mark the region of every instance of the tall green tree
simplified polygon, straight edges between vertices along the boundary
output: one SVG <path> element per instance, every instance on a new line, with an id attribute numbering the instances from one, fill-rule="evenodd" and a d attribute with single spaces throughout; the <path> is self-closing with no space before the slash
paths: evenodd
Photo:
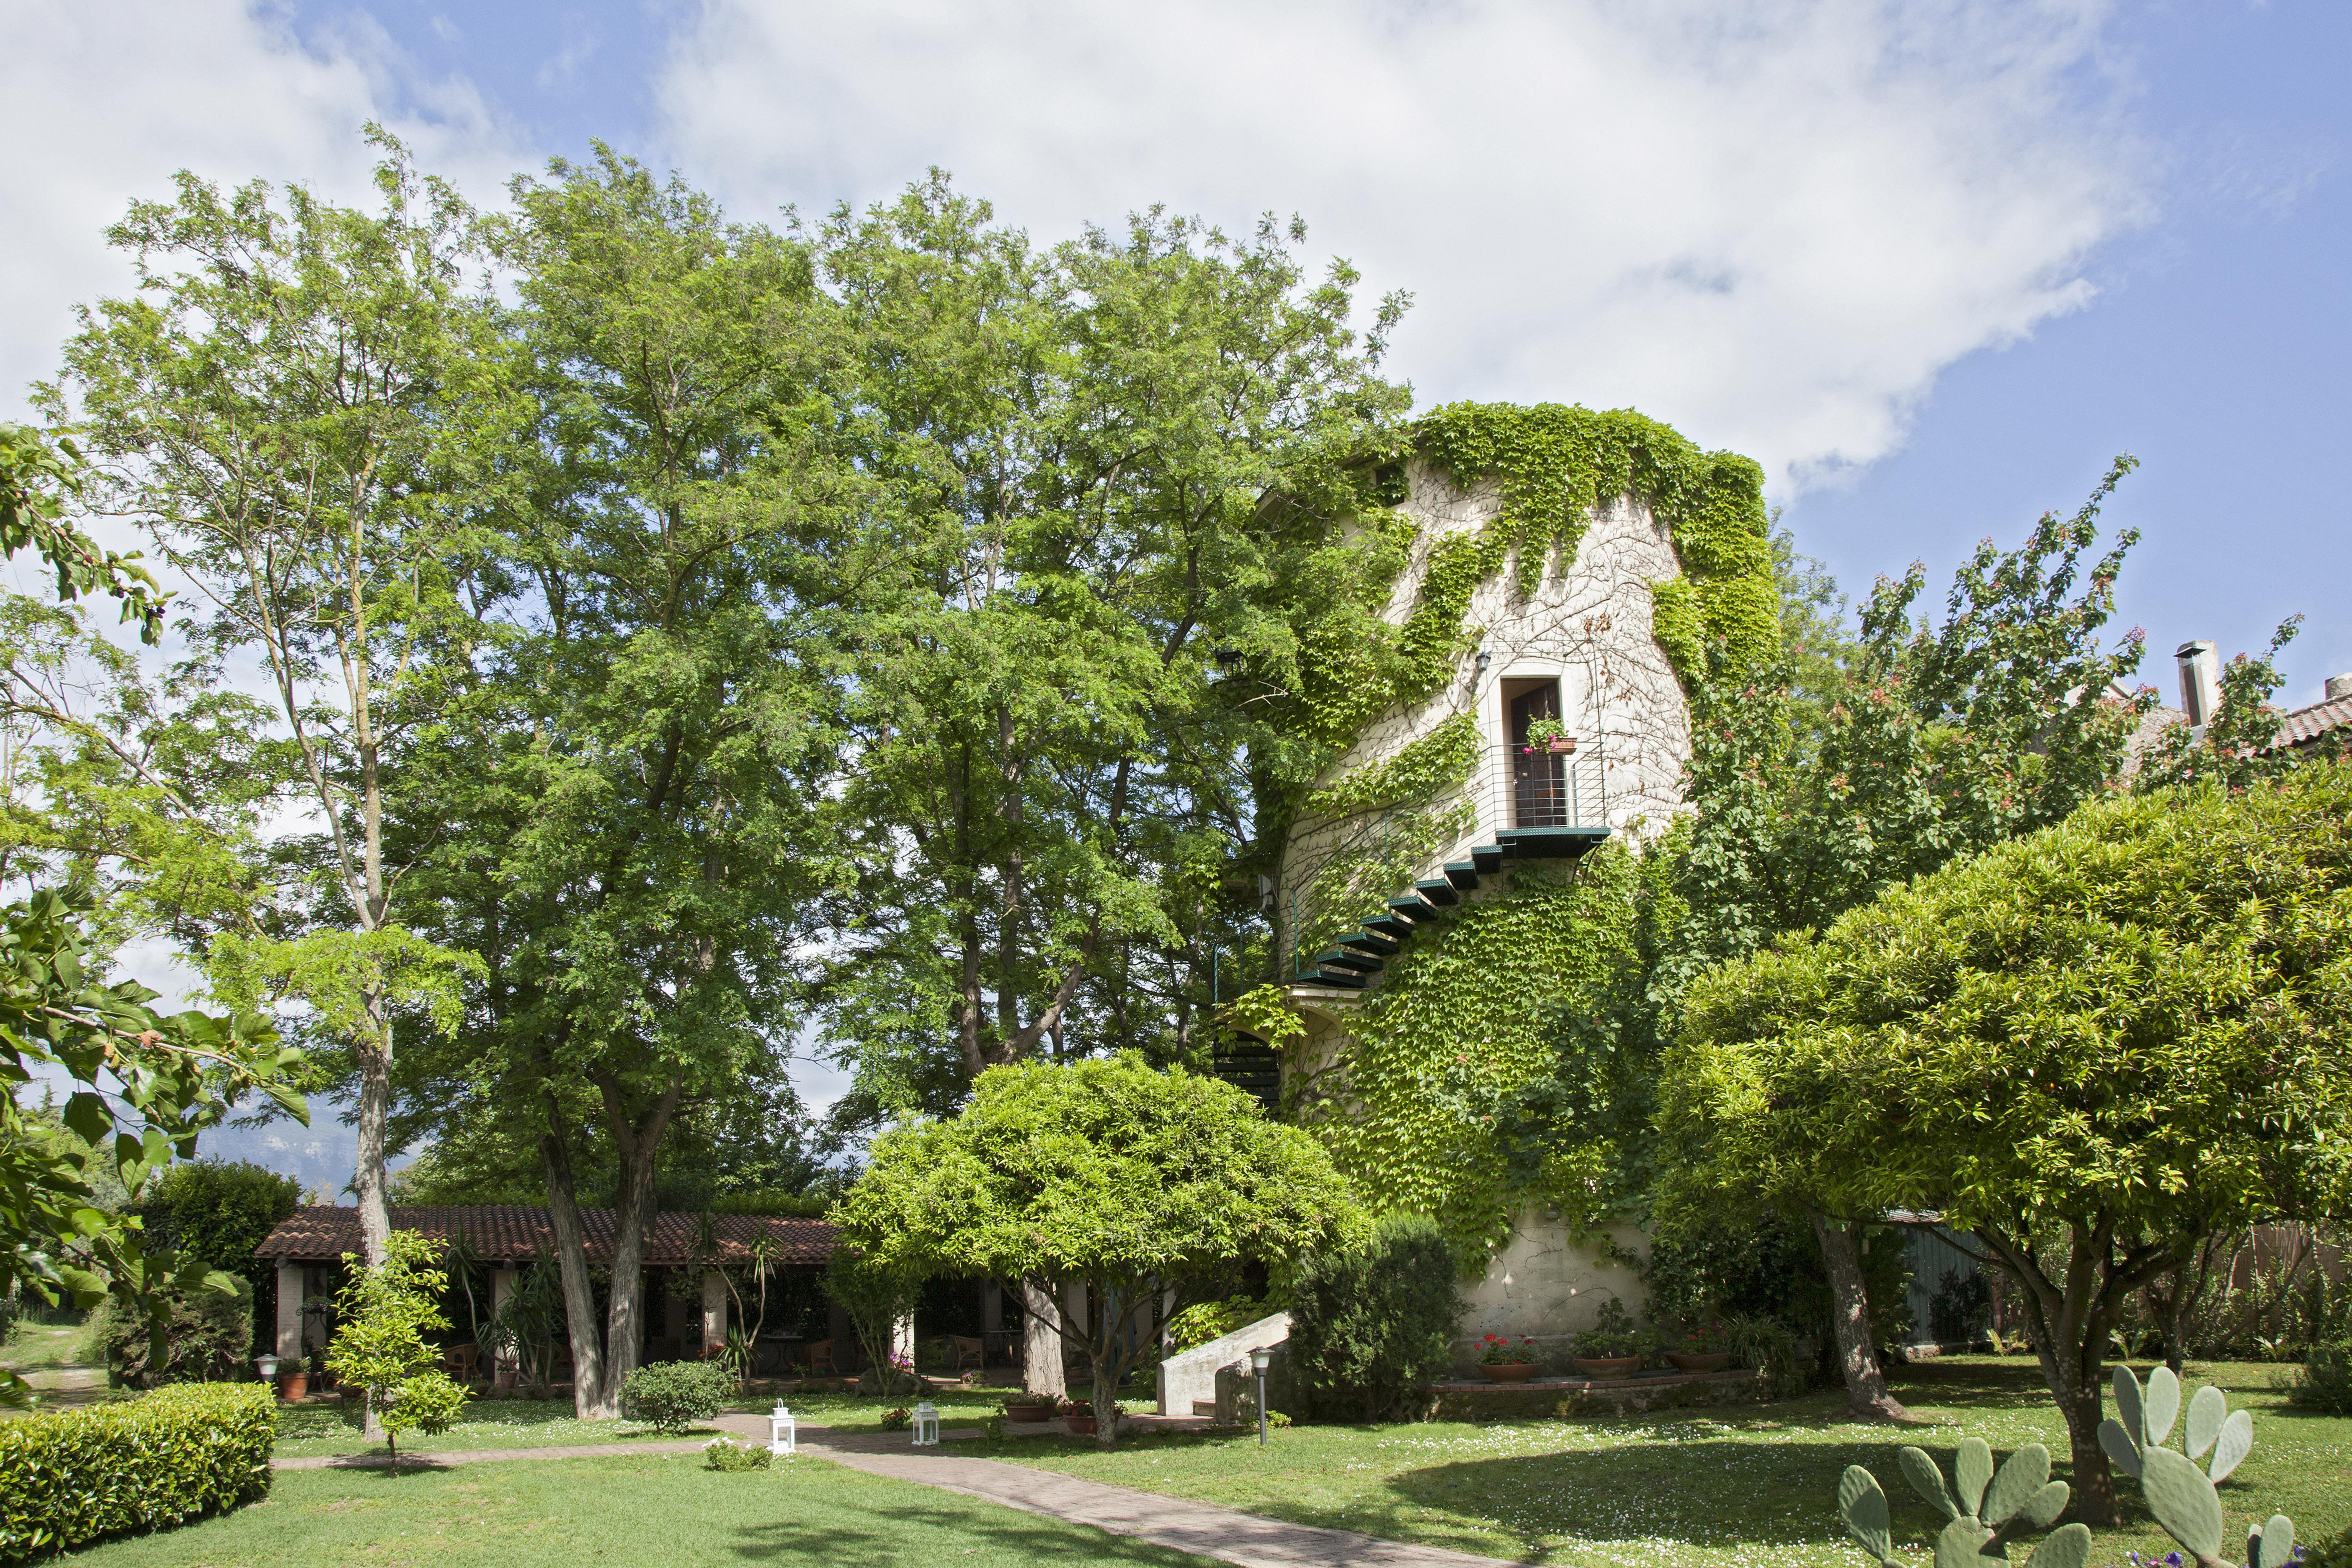
<path id="1" fill-rule="evenodd" d="M 1791 649 L 1776 672 L 1744 679 L 1719 668 L 1694 695 L 1694 754 L 1685 792 L 1696 807 L 1687 837 L 1674 843 L 1675 922 L 1658 943 L 1641 1011 L 1656 1008 L 1664 1024 L 1652 1040 L 1673 1037 L 1684 988 L 1711 964 L 1748 956 L 1821 927 L 1904 881 L 2049 824 L 2124 787 L 2131 736 L 2154 697 L 2121 685 L 2138 668 L 2144 638 L 2137 629 L 2105 647 L 2116 577 L 2137 534 L 2128 530 L 2095 558 L 2100 506 L 2134 463 L 2123 457 L 2073 517 L 2043 516 L 2021 547 L 2004 552 L 1988 539 L 1954 577 L 1940 619 L 1916 615 L 1924 570 L 1878 584 L 1862 609 L 1860 633 L 1834 670 Z M 1786 1210 L 1811 1215 L 1832 1289 L 1838 1356 L 1852 1405 L 1862 1413 L 1902 1416 L 1876 1360 L 1860 1252 L 1860 1227 L 1879 1216 L 1794 1188 L 1769 1194 Z"/>
<path id="2" fill-rule="evenodd" d="M 1970 1238 L 1980 1259 L 2018 1281 L 2031 1337 L 2070 1434 L 2077 1511 L 2091 1523 L 2115 1522 L 2116 1494 L 2097 1435 L 2108 1336 L 2132 1292 L 2186 1262 L 2205 1236 L 2260 1220 L 2336 1212 L 2352 1179 L 2346 1107 L 2352 1104 L 2352 769 L 2323 763 L 2233 795 L 2214 786 L 2088 805 L 2062 823 L 1916 880 L 1810 934 L 1706 974 L 1685 994 L 1685 1033 L 1664 1066 L 1662 1121 L 1680 1152 L 1678 1180 L 1702 1191 L 1801 1192 L 1826 1213 L 1932 1212 Z"/>
<path id="3" fill-rule="evenodd" d="M 412 798 L 395 837 L 418 857 L 419 927 L 445 945 L 480 954 L 482 977 L 453 1045 L 413 1058 L 408 1103 L 437 1136 L 528 1140 L 539 1155 L 556 1234 L 581 1415 L 611 1415 L 644 1339 L 641 1262 L 661 1152 L 678 1127 L 765 1070 L 793 1031 L 803 944 L 840 858 L 828 784 L 839 775 L 837 617 L 867 566 L 857 474 L 834 454 L 831 408 L 808 392 L 824 350 L 824 311 L 803 247 L 766 228 L 732 225 L 709 198 L 602 150 L 594 162 L 520 181 L 488 238 L 513 283 L 507 396 L 524 412 L 483 492 L 502 584 L 463 712 L 436 741 L 432 792 Z M 585 1253 L 578 1162 L 592 1152 L 617 1189 L 610 1292 L 602 1311 Z M 509 416 L 494 397 L 484 420 Z"/>
<path id="4" fill-rule="evenodd" d="M 290 1080 L 300 1061 L 259 1017 L 155 1013 L 156 994 L 128 980 L 106 984 L 107 951 L 89 938 L 90 895 L 80 887 L 63 893 L 41 889 L 0 914 L 0 1292 L 89 1308 L 112 1295 L 146 1320 L 152 1350 L 160 1356 L 171 1310 L 168 1289 L 220 1286 L 202 1257 L 179 1258 L 149 1244 L 138 1219 L 99 1206 L 99 1186 L 135 1193 L 175 1155 L 192 1155 L 196 1138 L 247 1093 L 265 1092 L 297 1118 L 308 1113 Z M 20 427 L 0 426 L 0 548 L 32 550 L 57 574 L 60 598 L 98 591 L 117 597 L 152 632 L 158 596 L 145 574 L 102 552 L 63 519 L 64 493 L 79 480 L 72 454 Z M 48 1108 L 24 1101 L 35 1078 L 62 1076 L 71 1088 L 59 1118 L 71 1139 L 50 1129 Z M 34 1396 L 21 1375 L 0 1369 L 0 1405 L 26 1405 Z"/>
<path id="5" fill-rule="evenodd" d="M 877 1141 L 871 1165 L 834 1215 L 865 1267 L 886 1279 L 942 1274 L 1016 1279 L 1032 1283 L 1066 1340 L 1082 1345 L 1091 1366 L 1099 1444 L 1115 1441 L 1118 1387 L 1139 1360 L 1158 1354 L 1150 1316 L 1155 1301 L 1171 1311 L 1219 1293 L 1245 1261 L 1291 1265 L 1308 1251 L 1338 1250 L 1364 1238 L 1370 1229 L 1326 1152 L 1308 1131 L 1266 1121 L 1248 1096 L 1215 1079 L 1151 1068 L 1134 1051 L 1064 1065 L 1034 1063 L 988 1069 L 956 1118 L 894 1131 Z"/>
<path id="6" fill-rule="evenodd" d="M 468 292 L 463 272 L 472 214 L 446 184 L 416 174 L 399 145 L 372 132 L 387 155 L 375 173 L 382 210 L 370 214 L 256 183 L 228 193 L 183 172 L 173 202 L 138 202 L 108 236 L 136 268 L 139 295 L 85 309 L 58 380 L 39 393 L 46 413 L 80 431 L 98 462 L 91 504 L 142 523 L 203 605 L 188 630 L 216 668 L 249 658 L 266 673 L 274 720 L 290 743 L 289 792 L 313 815 L 303 882 L 283 891 L 301 913 L 288 932 L 229 931 L 205 954 L 216 987 L 244 1002 L 289 996 L 309 1005 L 319 1033 L 357 1086 L 358 1196 L 368 1261 L 381 1264 L 388 1225 L 383 1188 L 396 1013 L 405 1005 L 448 1005 L 460 957 L 421 942 L 400 924 L 393 901 L 404 866 L 386 856 L 385 824 L 409 749 L 446 706 L 450 647 L 469 636 L 462 556 L 467 519 L 447 481 L 475 428 L 455 416 L 463 382 L 492 354 L 484 301 Z"/>
<path id="7" fill-rule="evenodd" d="M 856 1110 L 868 1118 L 951 1109 L 987 1068 L 1117 1042 L 1185 1061 L 1205 1046 L 1213 985 L 1233 994 L 1236 949 L 1256 916 L 1248 858 L 1265 829 L 1256 774 L 1309 778 L 1318 742 L 1282 721 L 1295 714 L 1301 625 L 1382 541 L 1352 537 L 1408 398 L 1377 374 L 1383 337 L 1402 301 L 1385 301 L 1364 333 L 1349 322 L 1355 274 L 1341 263 L 1312 281 L 1296 254 L 1304 231 L 1266 226 L 1241 240 L 1156 210 L 1059 247 L 1039 248 L 936 174 L 890 204 L 835 216 L 816 237 L 816 262 L 839 302 L 844 364 L 826 380 L 864 470 L 884 480 L 895 571 L 870 584 L 856 636 L 846 805 L 866 833 L 825 991 L 829 1037 L 857 1068 Z M 1360 594 L 1336 599 L 1369 626 Z"/>

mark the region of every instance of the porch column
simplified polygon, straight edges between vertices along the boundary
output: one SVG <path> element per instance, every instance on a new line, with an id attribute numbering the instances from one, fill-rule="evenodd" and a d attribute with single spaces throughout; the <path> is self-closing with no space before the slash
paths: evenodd
<path id="1" fill-rule="evenodd" d="M 303 1356 L 301 1308 L 307 1272 L 303 1265 L 291 1259 L 281 1258 L 277 1262 L 276 1352 L 282 1360 L 298 1360 Z"/>
<path id="2" fill-rule="evenodd" d="M 518 1270 L 511 1267 L 495 1267 L 490 1274 L 492 1314 L 496 1316 L 504 1310 L 517 1286 Z M 519 1359 L 515 1346 L 508 1345 L 500 1349 L 494 1357 L 492 1368 L 494 1384 L 500 1387 L 510 1387 L 519 1368 Z"/>
<path id="3" fill-rule="evenodd" d="M 891 1346 L 893 1355 L 903 1358 L 908 1367 L 911 1369 L 915 1360 L 916 1329 L 914 1316 L 910 1313 L 896 1321 L 893 1330 Z"/>
<path id="4" fill-rule="evenodd" d="M 723 1277 L 718 1269 L 705 1269 L 702 1281 L 702 1334 L 701 1348 L 725 1343 L 728 1332 L 729 1299 Z"/>

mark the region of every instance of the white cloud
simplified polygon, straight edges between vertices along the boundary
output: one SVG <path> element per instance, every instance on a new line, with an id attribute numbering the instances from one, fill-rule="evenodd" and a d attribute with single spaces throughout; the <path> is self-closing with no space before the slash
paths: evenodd
<path id="1" fill-rule="evenodd" d="M 956 0 L 708 0 L 656 83 L 666 136 L 682 165 L 746 214 L 781 203 L 876 199 L 935 163 L 1043 237 L 1160 200 L 1238 227 L 1266 208 L 1307 217 L 1315 248 L 1352 258 L 1375 288 L 1409 287 L 1419 298 L 1398 353 L 1427 402 L 1459 396 L 1632 404 L 1711 443 L 1755 453 L 1781 478 L 1874 459 L 1899 443 L 1906 411 L 1944 365 L 2086 300 L 2085 258 L 2139 212 L 2138 152 L 2108 103 L 2095 0 L 1971 5 L 1568 1 L 1167 0 L 1153 5 Z"/>
<path id="2" fill-rule="evenodd" d="M 172 174 L 182 167 L 226 184 L 261 176 L 278 184 L 299 181 L 343 200 L 364 201 L 373 153 L 359 139 L 362 123 L 378 119 L 411 142 L 425 167 L 449 174 L 478 196 L 523 162 L 468 83 L 422 80 L 381 30 L 364 22 L 305 45 L 277 9 L 230 0 L 37 0 L 8 7 L 7 49 L 0 53 L 0 139 L 11 151 L 0 168 L 0 203 L 9 243 L 0 248 L 0 295 L 10 302 L 0 332 L 0 416 L 24 416 L 26 384 L 53 373 L 58 345 L 70 329 L 72 305 L 129 288 L 129 269 L 101 237 L 134 197 L 168 198 Z"/>

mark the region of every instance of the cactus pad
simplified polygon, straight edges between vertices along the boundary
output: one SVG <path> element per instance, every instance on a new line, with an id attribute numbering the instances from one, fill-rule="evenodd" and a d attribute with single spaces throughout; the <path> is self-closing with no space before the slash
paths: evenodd
<path id="1" fill-rule="evenodd" d="M 1983 1545 L 1992 1538 L 1992 1533 L 1972 1517 L 1958 1517 L 1949 1521 L 1938 1534 L 1934 1550 L 1934 1568 L 1990 1568 L 1980 1555 Z"/>
<path id="2" fill-rule="evenodd" d="M 2144 1456 L 2143 1493 L 2159 1525 L 2192 1555 L 2206 1561 L 2217 1557 L 2221 1544 L 2223 1516 L 2221 1501 L 2211 1481 L 2195 1464 L 2175 1450 L 2160 1448 L 2147 1450 Z"/>
<path id="3" fill-rule="evenodd" d="M 2049 1480 L 2050 1458 L 2046 1447 L 2033 1443 L 2018 1448 L 2002 1463 L 1979 1509 L 1975 1510 L 1986 1524 L 2001 1527 L 2029 1503 Z"/>
<path id="4" fill-rule="evenodd" d="M 1925 1451 L 1916 1447 L 1906 1446 L 1898 1452 L 1898 1464 L 1906 1479 L 1923 1500 L 1938 1510 L 1947 1520 L 1957 1519 L 1961 1511 L 1954 1503 L 1938 1468 Z"/>
<path id="5" fill-rule="evenodd" d="M 2145 1447 L 2144 1426 L 2144 1402 L 2141 1386 L 2137 1376 L 2128 1366 L 2117 1365 L 2113 1375 L 2113 1393 L 2116 1419 L 2135 1447 Z"/>
<path id="6" fill-rule="evenodd" d="M 2025 1568 L 2086 1568 L 2093 1540 L 2087 1527 L 2080 1523 L 2071 1523 L 2055 1531 L 2037 1545 L 2026 1562 Z"/>
<path id="7" fill-rule="evenodd" d="M 1890 1560 L 1892 1548 L 1888 1503 L 1874 1475 L 1864 1467 L 1849 1465 L 1841 1477 L 1838 1490 L 1838 1510 L 1845 1527 L 1862 1549 L 1882 1563 Z"/>
<path id="8" fill-rule="evenodd" d="M 2215 1444 L 2210 1473 L 2211 1481 L 2216 1484 L 2228 1478 L 2247 1456 L 2252 1447 L 2252 1417 L 2248 1411 L 2242 1409 L 2231 1413 L 2221 1427 Z"/>
<path id="9" fill-rule="evenodd" d="M 2047 1529 L 2063 1511 L 2071 1496 L 2068 1483 L 2053 1481 L 2042 1487 L 2021 1507 L 2014 1517 L 2010 1533 L 2027 1529 Z"/>
<path id="10" fill-rule="evenodd" d="M 2116 1468 L 2137 1478 L 2142 1475 L 2143 1468 L 2140 1451 L 2122 1424 L 2115 1418 L 2110 1417 L 2102 1421 L 2098 1433 L 2099 1445 Z"/>
<path id="11" fill-rule="evenodd" d="M 2139 1436 L 2143 1447 L 2155 1447 L 2166 1442 L 2179 1410 L 2180 1401 L 2180 1384 L 2169 1366 L 2159 1366 L 2151 1373 L 2146 1388 Z"/>
<path id="12" fill-rule="evenodd" d="M 2218 1439 L 2228 1415 L 2226 1398 L 2218 1387 L 2209 1384 L 2198 1389 L 2189 1403 L 2185 1434 L 2188 1456 L 2193 1459 L 2201 1459 Z"/>
<path id="13" fill-rule="evenodd" d="M 1957 1503 L 1961 1513 L 1970 1517 L 1979 1517 L 1986 1490 L 1993 1477 L 1993 1465 L 1990 1446 L 1980 1437 L 1970 1436 L 1962 1438 L 1958 1447 L 1954 1481 Z"/>
<path id="14" fill-rule="evenodd" d="M 2284 1515 L 2274 1514 L 2258 1535 L 2250 1542 L 2249 1568 L 2287 1568 L 2294 1553 L 2294 1534 L 2292 1521 Z"/>

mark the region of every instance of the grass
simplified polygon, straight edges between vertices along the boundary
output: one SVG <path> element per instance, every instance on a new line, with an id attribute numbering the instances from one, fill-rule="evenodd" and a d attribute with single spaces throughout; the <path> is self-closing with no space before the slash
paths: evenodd
<path id="1" fill-rule="evenodd" d="M 80 1342 L 87 1331 L 79 1325 L 47 1325 L 26 1322 L 16 1325 L 15 1331 L 0 1348 L 0 1362 L 23 1373 L 76 1364 L 79 1361 Z"/>
<path id="2" fill-rule="evenodd" d="M 99 1544 L 71 1557 L 76 1568 L 549 1568 L 604 1564 L 747 1563 L 851 1568 L 936 1563 L 974 1568 L 1124 1563 L 1148 1568 L 1207 1568 L 1204 1560 L 929 1488 L 873 1477 L 804 1455 L 774 1470 L 715 1474 L 690 1455 L 469 1466 L 441 1472 L 319 1471 L 280 1473 L 268 1499 L 227 1515 L 152 1535 Z"/>
<path id="3" fill-rule="evenodd" d="M 634 1422 L 579 1422 L 569 1401 L 476 1400 L 467 1405 L 464 1417 L 443 1435 L 411 1434 L 401 1441 L 402 1452 L 440 1452 L 491 1448 L 546 1447 L 711 1437 L 717 1429 L 700 1425 L 683 1434 L 663 1434 Z M 315 1457 L 381 1451 L 382 1446 L 362 1440 L 358 1405 L 307 1404 L 279 1408 L 277 1452 L 280 1457 Z M 880 1431 L 882 1412 L 896 1406 L 911 1407 L 922 1395 L 881 1396 L 814 1393 L 808 1395 L 784 1395 L 784 1401 L 801 1423 L 845 1431 Z M 947 1427 L 970 1426 L 1000 1413 L 1002 1389 L 943 1389 L 929 1395 Z M 775 1400 L 734 1401 L 730 1409 L 764 1415 Z M 1121 1402 L 1130 1411 L 1150 1408 L 1150 1400 L 1135 1399 Z"/>
<path id="4" fill-rule="evenodd" d="M 1624 1420 L 1286 1428 L 1260 1451 L 1253 1436 L 1138 1439 L 1107 1454 L 1080 1440 L 1022 1439 L 992 1447 L 992 1457 L 1277 1518 L 1525 1562 L 1607 1568 L 1727 1568 L 1761 1562 L 1864 1568 L 1833 1515 L 1836 1479 L 1848 1463 L 1870 1466 L 1893 1501 L 1897 1536 L 1920 1561 L 1939 1521 L 1899 1479 L 1895 1451 L 1907 1442 L 1928 1449 L 1950 1473 L 1951 1453 L 1961 1436 L 1980 1436 L 2000 1452 L 2037 1440 L 2051 1448 L 2056 1479 L 2070 1478 L 2064 1430 L 2032 1360 L 1979 1357 L 1905 1369 L 1898 1394 L 1934 1426 L 1904 1430 L 1843 1420 L 1843 1396 L 1827 1393 L 1783 1405 L 1669 1413 Z M 2256 1447 L 2221 1492 L 2233 1530 L 2285 1511 L 2308 1542 L 2352 1524 L 2352 1420 L 2293 1411 L 2274 1384 L 2292 1369 L 2270 1364 L 2191 1364 L 2190 1383 L 2216 1382 L 2255 1415 Z M 2123 1563 L 2127 1551 L 2159 1556 L 2174 1547 L 2147 1516 L 2130 1479 L 2119 1477 L 2126 1523 L 2095 1536 L 2094 1564 Z"/>

